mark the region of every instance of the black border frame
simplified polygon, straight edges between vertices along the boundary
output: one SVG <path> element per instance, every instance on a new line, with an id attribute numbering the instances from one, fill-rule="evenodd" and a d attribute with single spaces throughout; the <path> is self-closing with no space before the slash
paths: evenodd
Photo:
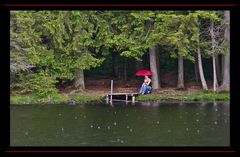
<path id="1" fill-rule="evenodd" d="M 17 3 L 13 4 L 8 3 L 1 6 L 1 17 L 3 14 L 1 29 L 4 35 L 2 36 L 4 43 L 3 47 L 1 47 L 3 53 L 2 53 L 0 58 L 1 68 L 3 71 L 2 76 L 0 77 L 2 85 L 1 88 L 3 91 L 2 95 L 4 99 L 3 110 L 1 110 L 1 116 L 4 115 L 3 119 L 6 124 L 4 127 L 4 136 L 1 141 L 4 141 L 3 147 L 3 151 L 8 154 L 15 153 L 91 153 L 114 153 L 123 152 L 128 153 L 132 152 L 139 153 L 147 153 L 145 152 L 159 153 L 217 153 L 229 155 L 230 154 L 236 154 L 238 150 L 237 146 L 239 145 L 237 140 L 235 137 L 237 134 L 237 118 L 236 118 L 239 105 L 238 104 L 238 95 L 234 91 L 240 89 L 236 86 L 232 86 L 240 80 L 238 75 L 234 76 L 233 73 L 238 71 L 238 66 L 233 64 L 237 62 L 237 46 L 239 30 L 240 26 L 238 22 L 240 11 L 238 5 L 233 2 L 229 3 L 215 4 L 212 3 L 208 4 L 176 4 L 165 3 L 159 4 L 126 4 L 116 4 L 112 3 L 108 4 L 90 3 L 81 3 L 83 4 L 76 3 L 62 4 L 44 3 L 46 1 L 42 1 L 43 3 L 39 4 L 34 3 L 24 4 Z M 10 69 L 9 64 L 9 42 L 10 38 L 9 31 L 9 18 L 10 10 L 79 10 L 94 10 L 98 9 L 107 10 L 151 10 L 155 9 L 168 10 L 189 10 L 193 9 L 200 10 L 230 10 L 231 22 L 230 31 L 231 46 L 230 50 L 231 56 L 231 98 L 230 102 L 231 106 L 231 112 L 230 116 L 231 122 L 230 129 L 231 133 L 230 138 L 230 147 L 10 147 L 10 137 L 9 133 L 10 129 L 10 108 L 5 104 L 10 104 L 9 74 L 7 78 Z M 4 117 L 8 117 L 9 119 L 5 119 Z"/>

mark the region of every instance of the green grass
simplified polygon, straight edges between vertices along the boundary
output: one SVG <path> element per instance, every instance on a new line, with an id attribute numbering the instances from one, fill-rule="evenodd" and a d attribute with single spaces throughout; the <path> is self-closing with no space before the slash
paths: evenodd
<path id="1" fill-rule="evenodd" d="M 164 100 L 168 100 L 185 101 L 229 101 L 230 99 L 230 93 L 223 93 L 205 92 L 201 92 L 197 93 L 186 94 L 176 95 L 153 95 L 155 94 L 149 95 L 139 96 L 135 99 L 138 101 L 151 101 Z"/>
<path id="2" fill-rule="evenodd" d="M 77 103 L 82 104 L 93 102 L 103 102 L 105 98 L 102 96 L 76 96 L 73 98 Z"/>
<path id="3" fill-rule="evenodd" d="M 78 104 L 83 104 L 91 102 L 101 102 L 105 99 L 104 98 L 103 96 L 75 96 L 71 97 L 63 95 L 57 94 L 56 95 L 52 95 L 45 98 L 40 98 L 36 96 L 32 95 L 25 95 L 11 96 L 10 99 L 10 104 L 55 104 L 66 103 L 71 99 L 75 100 Z"/>
<path id="4" fill-rule="evenodd" d="M 45 98 L 40 98 L 36 96 L 32 95 L 21 95 L 11 96 L 10 99 L 10 103 L 13 104 L 53 104 L 66 103 L 71 99 L 75 100 L 78 104 L 84 104 L 92 102 L 96 103 L 105 101 L 105 97 L 104 96 L 90 95 L 79 95 L 69 96 L 58 94 L 54 94 L 56 95 L 52 95 Z M 143 95 L 136 97 L 137 102 L 138 101 L 156 101 L 163 100 L 184 101 L 229 101 L 230 99 L 230 94 L 229 92 L 221 93 L 208 92 L 202 91 L 203 92 L 187 94 L 173 95 L 159 95 L 153 94 L 141 96 Z"/>
<path id="5" fill-rule="evenodd" d="M 59 94 L 54 94 L 56 95 L 51 95 L 47 97 L 43 98 L 37 97 L 39 96 L 31 95 L 23 95 L 11 96 L 10 99 L 10 104 L 50 104 L 65 103 L 69 100 L 68 96 L 61 95 Z"/>
<path id="6" fill-rule="evenodd" d="M 28 104 L 30 102 L 36 102 L 36 98 L 33 96 L 11 96 L 10 99 L 10 104 Z"/>

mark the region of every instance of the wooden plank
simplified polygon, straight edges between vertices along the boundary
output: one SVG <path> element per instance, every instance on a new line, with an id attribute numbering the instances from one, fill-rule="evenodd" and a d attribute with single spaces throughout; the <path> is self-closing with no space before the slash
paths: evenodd
<path id="1" fill-rule="evenodd" d="M 126 102 L 126 100 L 114 99 L 111 100 L 113 101 L 117 101 Z M 127 102 L 131 102 L 129 99 Z"/>
<path id="2" fill-rule="evenodd" d="M 132 95 L 137 95 L 139 93 L 113 93 L 111 94 L 111 93 L 107 95 L 127 95 L 125 94 L 129 95 L 134 96 Z"/>
<path id="3" fill-rule="evenodd" d="M 111 80 L 111 94 L 110 103 L 112 103 L 112 99 L 113 89 L 113 80 Z"/>
<path id="4" fill-rule="evenodd" d="M 126 102 L 126 100 L 114 99 L 111 100 L 114 102 Z M 127 102 L 132 102 L 132 100 L 128 100 Z M 139 101 L 134 101 L 137 102 Z"/>

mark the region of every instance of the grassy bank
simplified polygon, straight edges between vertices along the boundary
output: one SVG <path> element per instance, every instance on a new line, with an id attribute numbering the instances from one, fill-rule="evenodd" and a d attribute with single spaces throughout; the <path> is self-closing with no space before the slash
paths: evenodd
<path id="1" fill-rule="evenodd" d="M 36 96 L 31 95 L 27 95 L 11 96 L 10 99 L 10 104 L 53 104 L 68 103 L 71 99 L 76 101 L 79 104 L 84 104 L 92 102 L 100 102 L 104 101 L 104 97 L 102 96 L 94 96 L 96 95 L 88 96 L 87 95 L 81 96 L 72 96 L 60 95 L 61 94 L 57 95 L 50 96 L 46 98 L 40 98 Z"/>
<path id="2" fill-rule="evenodd" d="M 11 96 L 10 101 L 11 104 L 53 104 L 66 103 L 71 99 L 75 100 L 78 104 L 84 104 L 92 102 L 98 103 L 96 102 L 102 102 L 106 101 L 104 96 L 94 95 L 78 95 L 72 96 L 62 95 L 58 94 L 58 95 L 49 96 L 46 98 L 40 98 L 36 96 L 29 95 L 25 96 L 20 95 L 18 96 Z M 141 95 L 137 97 L 136 98 L 137 101 L 162 101 L 166 100 L 181 101 L 229 101 L 230 99 L 230 93 L 222 93 L 204 92 L 200 92 L 198 93 L 184 94 L 174 95 L 169 94 L 161 95 L 159 94 Z"/>
<path id="3" fill-rule="evenodd" d="M 139 101 L 156 101 L 167 100 L 184 101 L 229 101 L 230 99 L 230 93 L 223 93 L 205 92 L 201 92 L 197 93 L 186 94 L 174 95 L 157 95 L 153 94 L 149 95 L 142 95 L 137 97 L 136 100 Z"/>

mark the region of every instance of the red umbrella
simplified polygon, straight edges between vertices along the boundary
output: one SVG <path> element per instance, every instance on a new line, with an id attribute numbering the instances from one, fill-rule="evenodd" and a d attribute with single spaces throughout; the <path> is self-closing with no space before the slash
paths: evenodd
<path id="1" fill-rule="evenodd" d="M 140 70 L 136 72 L 136 75 L 139 76 L 144 76 L 149 75 L 147 76 L 152 75 L 152 72 L 149 70 Z"/>

